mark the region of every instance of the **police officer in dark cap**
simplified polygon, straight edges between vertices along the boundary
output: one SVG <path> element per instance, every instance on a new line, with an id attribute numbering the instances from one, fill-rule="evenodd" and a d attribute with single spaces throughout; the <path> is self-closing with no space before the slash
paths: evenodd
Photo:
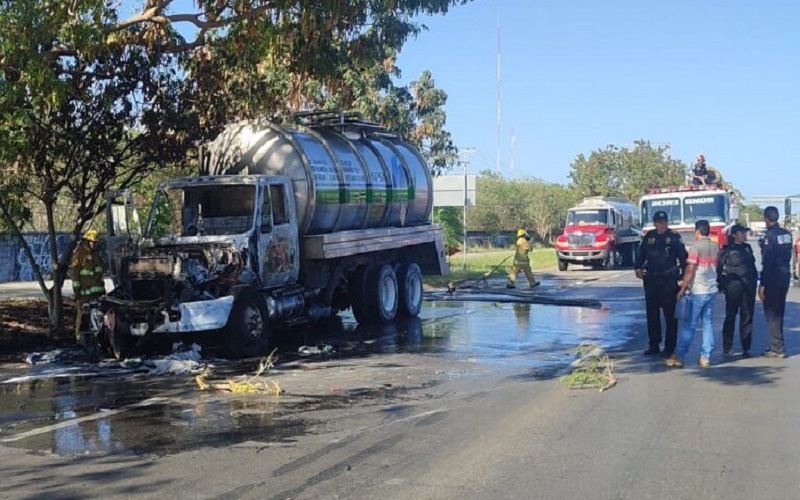
<path id="1" fill-rule="evenodd" d="M 657 211 L 653 217 L 655 229 L 647 232 L 643 239 L 634 269 L 637 277 L 643 280 L 645 294 L 649 347 L 643 354 L 670 356 L 675 350 L 677 339 L 677 321 L 675 311 L 680 278 L 683 274 L 686 264 L 687 252 L 681 237 L 678 233 L 668 228 L 668 215 L 663 211 Z M 661 335 L 661 320 L 660 315 L 663 311 L 666 322 L 666 331 L 663 354 L 660 349 Z"/>
<path id="2" fill-rule="evenodd" d="M 758 277 L 754 256 L 752 248 L 747 242 L 748 228 L 736 223 L 730 230 L 732 241 L 723 248 L 719 255 L 717 265 L 717 273 L 720 290 L 724 292 L 726 300 L 726 314 L 723 326 L 723 355 L 732 355 L 735 322 L 737 314 L 739 315 L 739 325 L 740 339 L 744 357 L 750 356 L 753 315 Z"/>
<path id="3" fill-rule="evenodd" d="M 786 299 L 791 280 L 792 234 L 778 225 L 779 213 L 775 206 L 769 206 L 764 211 L 764 218 L 767 228 L 762 249 L 762 267 L 760 285 L 758 289 L 758 295 L 764 305 L 764 311 L 770 338 L 770 348 L 763 354 L 768 357 L 785 358 L 783 328 Z"/>

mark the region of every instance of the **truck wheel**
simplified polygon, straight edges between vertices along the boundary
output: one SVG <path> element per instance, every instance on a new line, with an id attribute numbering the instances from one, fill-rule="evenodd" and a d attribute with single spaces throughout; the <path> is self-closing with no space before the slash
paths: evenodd
<path id="1" fill-rule="evenodd" d="M 130 331 L 128 324 L 120 321 L 114 314 L 111 327 L 104 327 L 103 332 L 106 341 L 109 351 L 113 354 L 116 359 L 121 360 L 127 359 L 134 354 L 134 348 L 137 343 Z"/>
<path id="2" fill-rule="evenodd" d="M 375 269 L 370 266 L 362 266 L 356 270 L 351 278 L 350 295 L 351 309 L 354 317 L 359 324 L 366 324 L 370 322 L 369 308 L 366 303 L 368 274 Z"/>
<path id="3" fill-rule="evenodd" d="M 397 313 L 399 300 L 397 277 L 391 265 L 385 264 L 381 266 L 374 268 L 372 272 L 368 273 L 368 277 L 366 290 L 367 298 L 366 303 L 368 310 L 372 311 L 372 319 L 379 323 L 391 323 L 395 318 Z"/>
<path id="4" fill-rule="evenodd" d="M 626 267 L 631 267 L 635 264 L 636 258 L 636 245 L 629 243 L 625 244 L 621 250 L 622 258 L 622 265 Z"/>
<path id="5" fill-rule="evenodd" d="M 609 252 L 606 258 L 603 263 L 603 268 L 606 270 L 612 270 L 615 268 L 616 260 L 615 251 L 609 251 Z"/>
<path id="6" fill-rule="evenodd" d="M 564 260 L 560 259 L 558 259 L 558 267 L 559 271 L 567 271 L 568 267 L 568 262 Z"/>
<path id="7" fill-rule="evenodd" d="M 397 276 L 399 292 L 399 312 L 402 316 L 409 317 L 417 317 L 421 310 L 423 299 L 423 279 L 421 271 L 418 265 L 414 262 L 402 266 Z"/>
<path id="8" fill-rule="evenodd" d="M 233 290 L 234 301 L 229 318 L 224 330 L 223 350 L 229 357 L 236 358 L 259 356 L 265 352 L 268 344 L 268 314 L 263 297 L 258 291 L 250 287 L 241 287 Z"/>

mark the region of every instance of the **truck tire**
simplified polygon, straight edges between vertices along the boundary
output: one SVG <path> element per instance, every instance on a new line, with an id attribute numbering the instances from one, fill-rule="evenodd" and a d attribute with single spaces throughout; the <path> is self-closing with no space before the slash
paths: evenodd
<path id="1" fill-rule="evenodd" d="M 367 279 L 370 273 L 374 268 L 370 266 L 362 266 L 356 270 L 351 278 L 350 291 L 350 296 L 351 310 L 356 321 L 360 324 L 366 324 L 370 323 L 370 310 L 366 303 Z"/>
<path id="2" fill-rule="evenodd" d="M 568 262 L 564 260 L 560 259 L 558 259 L 558 267 L 559 271 L 563 271 L 561 272 L 567 271 L 568 267 Z"/>
<path id="3" fill-rule="evenodd" d="M 397 314 L 399 299 L 397 277 L 392 266 L 387 264 L 375 267 L 367 276 L 367 285 L 365 289 L 367 310 L 371 312 L 370 316 L 373 321 L 377 323 L 389 323 L 393 321 Z"/>
<path id="4" fill-rule="evenodd" d="M 630 267 L 635 264 L 636 256 L 636 247 L 633 243 L 628 243 L 623 245 L 620 251 L 622 255 L 622 265 L 625 267 Z"/>
<path id="5" fill-rule="evenodd" d="M 418 265 L 414 262 L 401 266 L 397 278 L 399 293 L 399 306 L 398 310 L 399 314 L 405 317 L 413 318 L 418 316 L 422 307 L 423 297 L 423 279 L 421 271 Z"/>
<path id="6" fill-rule="evenodd" d="M 115 321 L 113 329 L 104 328 L 105 339 L 107 343 L 109 350 L 114 357 L 119 360 L 123 360 L 132 356 L 135 352 L 136 340 L 131 333 L 128 325 L 117 320 Z"/>
<path id="7" fill-rule="evenodd" d="M 226 355 L 232 358 L 254 357 L 264 354 L 268 345 L 269 338 L 268 314 L 264 300 L 260 293 L 252 287 L 245 286 L 233 289 L 234 302 L 226 325 L 223 332 L 223 350 Z"/>

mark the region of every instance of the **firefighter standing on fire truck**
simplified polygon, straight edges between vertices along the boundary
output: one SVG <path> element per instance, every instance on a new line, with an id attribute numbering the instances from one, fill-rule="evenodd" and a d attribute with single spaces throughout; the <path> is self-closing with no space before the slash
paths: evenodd
<path id="1" fill-rule="evenodd" d="M 652 218 L 656 229 L 648 231 L 642 241 L 637 261 L 634 267 L 637 278 L 643 280 L 645 295 L 649 346 L 644 355 L 662 355 L 669 356 L 673 354 L 677 341 L 677 322 L 675 312 L 679 287 L 678 283 L 686 266 L 687 252 L 681 237 L 678 233 L 668 228 L 668 215 L 663 211 L 657 211 Z M 663 353 L 660 349 L 661 335 L 661 322 L 660 315 L 663 311 L 666 322 L 666 330 Z"/>

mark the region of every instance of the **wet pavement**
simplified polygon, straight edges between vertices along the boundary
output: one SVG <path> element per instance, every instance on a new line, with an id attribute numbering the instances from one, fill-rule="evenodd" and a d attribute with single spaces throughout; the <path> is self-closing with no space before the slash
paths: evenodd
<path id="1" fill-rule="evenodd" d="M 277 444 L 292 442 L 303 434 L 332 432 L 338 414 L 376 409 L 389 415 L 402 414 L 413 404 L 427 398 L 446 397 L 432 389 L 445 380 L 534 371 L 544 377 L 558 373 L 574 359 L 574 348 L 581 343 L 597 343 L 612 351 L 630 342 L 643 323 L 643 304 L 640 286 L 629 271 L 573 271 L 547 277 L 539 289 L 508 292 L 495 283 L 489 288 L 461 290 L 461 297 L 473 296 L 485 302 L 446 300 L 426 302 L 420 318 L 380 327 L 359 327 L 348 313 L 320 328 L 296 332 L 277 341 L 280 359 L 267 376 L 286 390 L 282 396 L 199 392 L 191 375 L 152 376 L 143 365 L 110 363 L 100 367 L 95 363 L 61 362 L 30 366 L 18 363 L 0 366 L 0 445 L 69 457 L 118 454 L 163 456 L 191 450 L 249 442 Z M 504 303 L 500 299 L 530 296 L 599 301 L 599 307 L 570 307 L 525 303 Z M 235 362 L 207 358 L 219 379 L 253 372 L 258 360 Z"/>

